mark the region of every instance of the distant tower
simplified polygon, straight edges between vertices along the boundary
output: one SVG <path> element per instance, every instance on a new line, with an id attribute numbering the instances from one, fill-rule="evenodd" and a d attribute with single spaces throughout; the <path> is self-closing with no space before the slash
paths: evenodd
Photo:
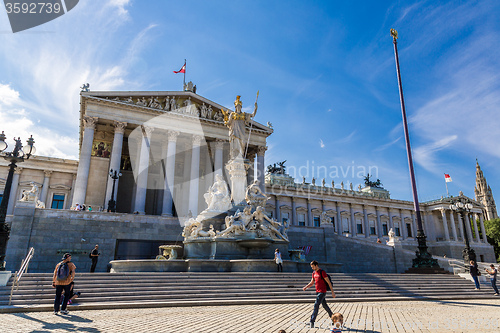
<path id="1" fill-rule="evenodd" d="M 497 210 L 490 186 L 488 185 L 481 169 L 476 158 L 476 186 L 474 191 L 475 193 L 475 197 L 476 201 L 483 205 L 486 212 L 486 219 L 489 220 L 493 219 L 498 218 Z"/>

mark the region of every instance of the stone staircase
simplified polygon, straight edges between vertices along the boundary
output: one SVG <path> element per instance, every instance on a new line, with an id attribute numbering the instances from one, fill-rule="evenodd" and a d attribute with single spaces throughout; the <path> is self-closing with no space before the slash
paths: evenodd
<path id="1" fill-rule="evenodd" d="M 314 299 L 314 288 L 302 292 L 302 287 L 310 281 L 311 273 L 206 273 L 182 272 L 175 273 L 77 273 L 75 280 L 75 291 L 81 291 L 82 295 L 75 305 L 70 305 L 69 310 L 183 306 L 212 305 L 232 305 L 286 303 L 312 303 Z M 471 281 L 451 275 L 389 274 L 356 274 L 335 273 L 331 275 L 337 297 L 334 302 L 388 301 L 403 300 L 448 300 L 471 299 L 495 299 L 490 286 L 485 285 L 481 291 L 474 291 L 474 286 Z M 51 285 L 52 274 L 42 273 L 29 273 L 24 275 L 18 290 L 14 292 L 11 306 L 8 305 L 12 279 L 6 287 L 0 287 L 0 313 L 13 312 L 52 311 L 55 292 Z M 328 296 L 329 303 L 334 301 Z"/>

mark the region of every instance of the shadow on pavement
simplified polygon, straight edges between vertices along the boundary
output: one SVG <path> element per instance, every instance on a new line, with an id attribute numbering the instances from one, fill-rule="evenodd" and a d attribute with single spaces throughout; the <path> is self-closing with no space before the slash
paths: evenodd
<path id="1" fill-rule="evenodd" d="M 55 330 L 64 330 L 69 332 L 73 332 L 77 331 L 79 332 L 100 333 L 101 331 L 95 328 L 89 327 L 85 327 L 77 326 L 72 323 L 60 323 L 52 323 L 41 320 L 30 316 L 26 313 L 18 313 L 20 314 L 15 314 L 15 316 L 36 322 L 41 324 L 44 326 L 40 329 L 36 329 L 31 331 L 31 333 L 51 332 Z M 65 316 L 61 315 L 55 316 L 54 314 L 54 318 L 59 318 L 67 320 L 71 322 L 80 323 L 90 323 L 94 321 L 82 317 L 70 314 Z"/>

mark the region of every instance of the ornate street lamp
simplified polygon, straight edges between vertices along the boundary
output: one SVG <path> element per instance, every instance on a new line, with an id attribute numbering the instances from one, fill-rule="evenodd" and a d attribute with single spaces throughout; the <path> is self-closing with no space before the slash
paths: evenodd
<path id="1" fill-rule="evenodd" d="M 451 206 L 450 204 L 450 209 L 459 213 L 461 217 L 463 225 L 465 245 L 465 247 L 462 252 L 462 255 L 464 259 L 464 262 L 468 265 L 471 259 L 472 260 L 476 261 L 476 255 L 474 250 L 470 247 L 469 243 L 468 234 L 466 226 L 466 220 L 465 216 L 467 216 L 467 220 L 469 218 L 469 214 L 473 206 L 471 203 L 467 203 L 465 198 L 458 197 L 457 199 L 453 200 Z"/>
<path id="2" fill-rule="evenodd" d="M 414 208 L 417 222 L 417 235 L 418 249 L 416 252 L 416 257 L 413 261 L 413 267 L 418 268 L 438 268 L 439 266 L 436 259 L 433 259 L 431 254 L 429 254 L 427 250 L 426 239 L 422 224 L 414 173 L 412 156 L 407 121 L 404 101 L 402 85 L 399 64 L 397 45 L 397 41 L 398 35 L 396 29 L 391 29 L 390 32 L 393 39 L 394 48 L 399 90 L 402 113 L 405 138 L 409 169 L 414 204 Z"/>
<path id="3" fill-rule="evenodd" d="M 16 163 L 24 162 L 25 159 L 29 159 L 36 151 L 32 135 L 27 141 L 27 145 L 23 148 L 20 138 L 16 139 L 14 137 L 15 146 L 12 152 L 3 153 L 3 158 L 9 161 L 9 171 L 2 198 L 0 205 L 0 271 L 5 271 L 5 259 L 7 244 L 9 239 L 10 229 L 5 221 L 12 183 L 14 171 L 17 166 Z M 8 146 L 5 141 L 6 137 L 3 131 L 0 135 L 0 153 L 2 153 Z"/>
<path id="4" fill-rule="evenodd" d="M 115 186 L 116 180 L 123 175 L 116 170 L 111 169 L 109 173 L 109 176 L 113 179 L 112 194 L 110 199 L 108 202 L 108 212 L 116 212 L 116 201 L 114 200 Z"/>

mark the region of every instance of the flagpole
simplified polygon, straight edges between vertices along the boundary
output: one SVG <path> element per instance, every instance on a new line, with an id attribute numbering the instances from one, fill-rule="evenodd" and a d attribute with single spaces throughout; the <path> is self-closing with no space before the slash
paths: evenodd
<path id="1" fill-rule="evenodd" d="M 183 89 L 184 91 L 184 87 L 186 86 L 185 75 L 186 77 L 186 66 L 187 68 L 186 63 L 187 65 L 186 60 L 185 58 L 184 71 L 184 76 Z"/>
<path id="2" fill-rule="evenodd" d="M 447 184 L 446 175 L 445 173 L 445 182 L 447 193 L 447 197 L 449 197 L 449 193 Z"/>

